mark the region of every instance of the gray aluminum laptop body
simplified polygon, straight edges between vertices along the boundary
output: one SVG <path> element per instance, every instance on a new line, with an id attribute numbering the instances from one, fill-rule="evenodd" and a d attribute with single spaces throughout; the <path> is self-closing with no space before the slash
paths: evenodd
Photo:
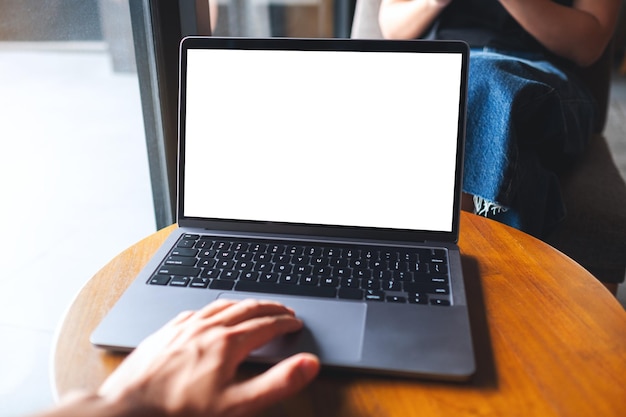
<path id="1" fill-rule="evenodd" d="M 293 308 L 306 325 L 303 331 L 274 341 L 253 353 L 250 360 L 271 363 L 297 351 L 315 352 L 325 366 L 375 373 L 465 381 L 476 371 L 458 246 L 468 53 L 467 45 L 459 42 L 346 40 L 334 39 L 230 39 L 193 37 L 181 43 L 180 84 L 178 227 L 163 245 L 90 337 L 95 346 L 113 350 L 130 350 L 182 310 L 197 309 L 220 297 L 242 299 L 254 297 L 277 300 Z M 185 235 L 214 235 L 217 240 L 233 237 L 322 244 L 357 244 L 366 246 L 431 247 L 443 249 L 448 257 L 449 306 L 258 293 L 165 285 L 149 285 L 152 276 L 178 240 Z"/>

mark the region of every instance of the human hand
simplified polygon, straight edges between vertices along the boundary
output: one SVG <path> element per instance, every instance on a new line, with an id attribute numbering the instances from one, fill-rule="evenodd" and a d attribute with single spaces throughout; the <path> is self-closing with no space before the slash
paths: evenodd
<path id="1" fill-rule="evenodd" d="M 296 318 L 292 310 L 273 302 L 248 300 L 240 302 L 219 300 L 196 312 L 182 313 L 138 346 L 100 388 L 98 394 L 108 402 L 126 405 L 130 411 L 127 415 L 202 416 L 226 416 L 239 417 L 248 416 L 299 391 L 317 375 L 320 366 L 317 358 L 311 354 L 301 353 L 284 360 L 262 374 L 245 381 L 235 381 L 237 369 L 251 351 L 263 345 L 279 335 L 299 330 L 303 323 Z"/>
<path id="2" fill-rule="evenodd" d="M 423 36 L 434 21 L 446 7 L 450 4 L 452 0 L 382 0 L 379 11 L 378 20 L 381 32 L 386 39 L 415 39 Z"/>
<path id="3" fill-rule="evenodd" d="M 430 0 L 431 4 L 435 6 L 442 7 L 447 6 L 453 0 Z"/>

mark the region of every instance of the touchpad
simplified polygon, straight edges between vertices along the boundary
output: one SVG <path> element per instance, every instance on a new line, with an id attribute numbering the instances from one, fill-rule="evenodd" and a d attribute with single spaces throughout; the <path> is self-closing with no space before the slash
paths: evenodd
<path id="1" fill-rule="evenodd" d="M 249 295 L 230 293 L 221 293 L 219 298 L 238 300 L 256 298 L 276 301 L 294 310 L 297 317 L 304 321 L 304 326 L 301 331 L 275 339 L 252 353 L 251 357 L 261 360 L 270 360 L 274 361 L 301 352 L 308 352 L 316 354 L 324 364 L 340 364 L 346 362 L 358 362 L 361 357 L 367 309 L 366 303 L 350 302 L 343 302 L 332 300 L 266 295 Z"/>

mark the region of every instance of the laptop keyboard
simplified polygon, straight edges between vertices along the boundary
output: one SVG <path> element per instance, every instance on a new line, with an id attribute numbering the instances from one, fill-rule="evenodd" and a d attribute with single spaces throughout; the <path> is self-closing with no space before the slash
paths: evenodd
<path id="1" fill-rule="evenodd" d="M 445 249 L 384 247 L 335 244 L 314 246 L 308 243 L 289 241 L 276 241 L 240 239 L 226 239 L 193 234 L 184 234 L 149 280 L 147 284 L 174 287 L 187 287 L 199 289 L 210 289 L 359 300 L 378 302 L 424 304 L 447 306 L 451 304 L 447 255 Z"/>

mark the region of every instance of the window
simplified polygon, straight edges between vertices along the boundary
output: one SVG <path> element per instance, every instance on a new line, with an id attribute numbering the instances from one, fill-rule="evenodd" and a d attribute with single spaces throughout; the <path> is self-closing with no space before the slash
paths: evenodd
<path id="1" fill-rule="evenodd" d="M 0 213 L 3 220 L 0 286 L 0 381 L 0 415 L 27 415 L 53 404 L 48 374 L 50 353 L 56 328 L 64 312 L 84 283 L 115 255 L 155 230 L 155 223 L 139 87 L 135 62 L 128 2 L 115 0 L 3 0 L 0 4 L 0 185 L 1 198 Z"/>

